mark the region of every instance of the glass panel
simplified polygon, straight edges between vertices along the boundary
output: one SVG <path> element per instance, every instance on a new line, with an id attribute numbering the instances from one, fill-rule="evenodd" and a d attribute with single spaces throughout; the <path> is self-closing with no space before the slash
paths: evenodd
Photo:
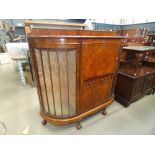
<path id="1" fill-rule="evenodd" d="M 36 49 L 35 50 L 36 58 L 38 70 L 39 79 L 41 88 L 41 90 L 43 101 L 44 108 L 45 112 L 49 113 L 48 108 L 46 94 L 45 86 L 43 76 L 42 68 L 41 59 L 40 50 Z"/>
<path id="2" fill-rule="evenodd" d="M 54 99 L 55 104 L 56 116 L 62 116 L 61 106 L 60 91 L 59 77 L 59 73 L 58 60 L 58 55 L 56 51 L 57 50 L 49 50 L 50 59 L 51 67 L 51 72 L 53 85 Z"/>
<path id="3" fill-rule="evenodd" d="M 69 100 L 70 112 L 71 116 L 76 114 L 76 51 L 74 48 L 73 50 L 69 50 L 68 53 L 68 69 L 69 85 Z"/>
<path id="4" fill-rule="evenodd" d="M 61 90 L 60 94 L 61 92 L 62 106 L 62 112 L 64 117 L 68 116 L 70 115 L 69 106 L 68 90 L 68 82 L 67 73 L 67 69 L 68 65 L 66 57 L 66 50 L 64 49 L 62 50 L 58 50 L 59 65 L 60 75 L 60 85 Z"/>
<path id="5" fill-rule="evenodd" d="M 50 112 L 50 114 L 55 115 L 53 100 L 53 94 L 51 81 L 50 68 L 49 63 L 50 63 L 48 58 L 48 54 L 47 52 L 49 51 L 45 50 L 42 50 L 42 55 L 43 65 L 45 77 L 46 88 L 47 92 L 48 101 Z"/>

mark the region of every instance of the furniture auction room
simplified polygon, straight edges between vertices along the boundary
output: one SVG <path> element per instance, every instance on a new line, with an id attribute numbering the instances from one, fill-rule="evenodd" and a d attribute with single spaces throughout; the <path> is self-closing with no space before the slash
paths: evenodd
<path id="1" fill-rule="evenodd" d="M 155 135 L 155 36 L 155 20 L 148 19 L 139 20 L 133 19 L 51 19 L 0 19 L 0 135 Z"/>

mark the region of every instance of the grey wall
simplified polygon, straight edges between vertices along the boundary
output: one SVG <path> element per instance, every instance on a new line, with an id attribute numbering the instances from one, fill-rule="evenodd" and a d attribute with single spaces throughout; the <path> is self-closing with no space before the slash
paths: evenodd
<path id="1" fill-rule="evenodd" d="M 93 23 L 93 26 L 95 30 L 108 30 L 113 29 L 111 30 L 124 29 L 141 28 L 149 28 L 150 33 L 153 33 L 151 32 L 155 33 L 155 22 L 152 22 L 148 23 L 142 23 L 138 24 L 126 25 L 115 25 L 111 24 L 97 23 Z"/>
<path id="2" fill-rule="evenodd" d="M 132 28 L 130 29 L 135 28 L 149 28 L 150 32 L 155 32 L 155 22 L 150 22 L 152 23 L 144 23 L 138 24 L 126 25 L 122 25 L 122 28 L 125 29 L 129 29 Z"/>
<path id="3" fill-rule="evenodd" d="M 101 23 L 93 23 L 93 26 L 95 30 L 111 30 L 112 29 L 113 30 L 122 29 L 122 26 L 120 25 L 107 24 Z"/>

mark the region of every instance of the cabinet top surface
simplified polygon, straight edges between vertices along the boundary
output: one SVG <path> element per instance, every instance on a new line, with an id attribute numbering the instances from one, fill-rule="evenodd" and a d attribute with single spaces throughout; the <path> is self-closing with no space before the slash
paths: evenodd
<path id="1" fill-rule="evenodd" d="M 105 39 L 103 38 L 112 39 L 121 39 L 124 37 L 118 36 L 85 36 L 71 35 L 29 35 L 28 38 L 81 38 L 85 39 L 90 38 L 90 39 L 92 38 L 96 38 L 103 39 L 101 38 Z"/>
<path id="2" fill-rule="evenodd" d="M 142 66 L 137 68 L 133 67 L 125 68 L 120 68 L 120 69 L 119 73 L 127 76 L 133 78 L 137 78 L 148 75 L 154 73 L 155 73 L 155 69 L 151 67 L 146 66 Z"/>
<path id="3" fill-rule="evenodd" d="M 118 38 L 120 39 L 125 37 L 119 36 L 118 35 L 117 37 L 116 32 L 112 31 L 103 31 L 87 30 L 74 30 L 56 29 L 35 28 L 36 29 L 32 29 L 32 31 L 26 36 L 29 38 L 116 38 L 114 39 Z"/>
<path id="4" fill-rule="evenodd" d="M 131 50 L 136 51 L 141 51 L 139 52 L 146 51 L 150 51 L 154 50 L 155 52 L 155 47 L 151 46 L 130 46 L 126 47 L 123 47 L 123 49 L 133 51 Z"/>

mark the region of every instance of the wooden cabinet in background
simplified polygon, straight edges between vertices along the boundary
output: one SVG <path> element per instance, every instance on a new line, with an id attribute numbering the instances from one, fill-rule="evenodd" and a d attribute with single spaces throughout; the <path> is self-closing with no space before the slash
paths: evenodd
<path id="1" fill-rule="evenodd" d="M 143 66 L 136 69 L 134 68 L 120 68 L 117 79 L 116 87 L 115 92 L 115 97 L 117 101 L 127 107 L 132 103 L 136 101 L 144 96 L 148 94 L 148 95 L 152 93 L 154 84 L 155 74 L 155 69 L 147 66 Z"/>
<path id="2" fill-rule="evenodd" d="M 68 123 L 78 122 L 77 127 L 78 128 L 82 127 L 79 123 L 83 118 L 87 116 L 95 113 L 103 109 L 103 114 L 105 114 L 105 109 L 113 102 L 114 98 L 114 88 L 120 47 L 122 41 L 122 37 L 117 37 L 115 32 L 92 31 L 86 30 L 63 30 L 41 29 L 35 29 L 28 35 L 28 39 L 33 66 L 37 85 L 37 89 L 40 103 L 41 111 L 41 115 L 43 118 L 43 124 L 46 124 L 47 121 L 54 124 L 59 125 L 70 124 Z"/>
<path id="3" fill-rule="evenodd" d="M 130 46 L 128 47 L 124 47 L 123 50 L 123 55 L 121 61 L 115 89 L 115 97 L 117 101 L 126 107 L 127 107 L 132 103 L 138 100 L 144 96 L 148 94 L 154 93 L 155 89 L 155 63 L 149 61 L 153 59 L 151 57 L 155 51 L 155 47 L 143 46 Z"/>

